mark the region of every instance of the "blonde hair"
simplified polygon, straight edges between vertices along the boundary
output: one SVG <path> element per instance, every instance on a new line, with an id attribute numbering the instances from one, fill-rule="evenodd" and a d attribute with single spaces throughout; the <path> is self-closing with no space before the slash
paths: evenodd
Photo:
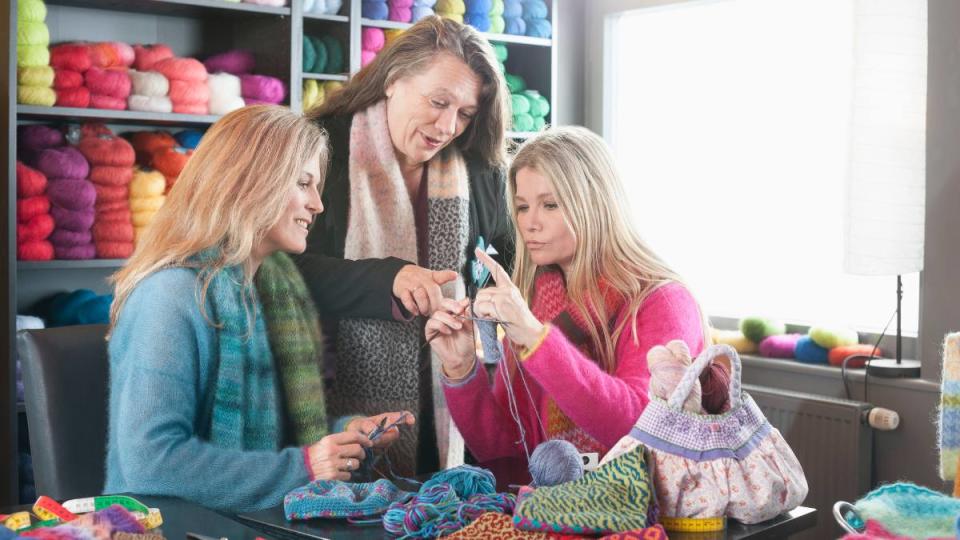
<path id="1" fill-rule="evenodd" d="M 584 127 L 553 127 L 531 139 L 520 147 L 509 169 L 509 202 L 515 222 L 517 214 L 513 199 L 517 191 L 517 172 L 528 167 L 551 180 L 554 194 L 568 224 L 576 235 L 577 247 L 566 277 L 568 295 L 585 320 L 602 368 L 610 374 L 616 369 L 615 346 L 628 321 L 636 334 L 636 316 L 640 305 L 658 287 L 671 282 L 683 283 L 680 278 L 641 238 L 630 222 L 625 193 L 610 151 L 604 140 Z M 532 298 L 537 267 L 532 261 L 517 227 L 515 264 L 513 278 L 529 304 Z M 614 314 L 608 313 L 599 277 L 612 289 L 623 295 L 631 317 L 625 317 L 612 333 L 606 324 Z M 704 322 L 705 341 L 709 334 Z M 588 305 L 596 317 L 589 316 Z"/>
<path id="2" fill-rule="evenodd" d="M 162 206 L 138 243 L 135 252 L 125 265 L 110 278 L 115 287 L 115 299 L 111 307 L 111 328 L 115 324 L 126 300 L 139 283 L 154 272 L 169 267 L 204 267 L 203 280 L 197 292 L 199 305 L 206 318 L 204 307 L 207 289 L 215 274 L 226 267 L 242 265 L 245 285 L 253 284 L 252 268 L 247 264 L 254 248 L 280 218 L 287 201 L 290 185 L 299 179 L 308 160 L 320 154 L 321 171 L 326 169 L 326 136 L 317 125 L 284 107 L 259 105 L 242 108 L 228 114 L 214 124 L 205 135 L 184 168 Z M 190 259 L 212 246 L 218 249 L 217 258 L 203 263 Z"/>
<path id="3" fill-rule="evenodd" d="M 386 98 L 386 89 L 397 80 L 426 71 L 440 54 L 449 54 L 465 63 L 482 80 L 477 112 L 467 128 L 454 142 L 465 155 L 476 157 L 489 165 L 499 165 L 505 162 L 505 131 L 509 121 L 509 92 L 492 48 L 488 41 L 473 28 L 439 16 L 430 16 L 421 20 L 406 30 L 379 53 L 371 63 L 359 71 L 344 87 L 328 97 L 322 104 L 307 113 L 310 118 L 319 119 L 337 115 L 352 115 Z"/>

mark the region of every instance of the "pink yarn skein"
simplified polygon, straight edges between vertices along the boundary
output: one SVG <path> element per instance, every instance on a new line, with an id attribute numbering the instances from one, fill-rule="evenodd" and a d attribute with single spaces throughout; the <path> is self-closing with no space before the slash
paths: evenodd
<path id="1" fill-rule="evenodd" d="M 286 89 L 283 81 L 276 78 L 262 75 L 240 75 L 242 96 L 248 104 L 252 101 L 274 104 L 282 103 L 286 95 Z"/>
<path id="2" fill-rule="evenodd" d="M 129 75 L 126 70 L 104 69 L 96 67 L 91 67 L 84 75 L 85 85 L 91 91 L 91 95 L 106 96 L 122 99 L 126 99 L 130 95 L 131 89 L 131 80 Z"/>
<path id="3" fill-rule="evenodd" d="M 135 55 L 134 67 L 139 71 L 148 71 L 153 69 L 153 67 L 157 62 L 174 57 L 174 53 L 170 47 L 164 44 L 157 44 L 153 45 L 134 45 L 133 48 Z"/>
<path id="4" fill-rule="evenodd" d="M 778 335 L 770 336 L 761 341 L 759 345 L 759 351 L 762 356 L 773 358 L 794 358 L 796 349 L 797 343 L 802 336 L 801 334 L 786 334 L 784 335 Z"/>
<path id="5" fill-rule="evenodd" d="M 152 66 L 151 70 L 160 72 L 163 75 L 170 81 L 178 80 L 182 81 L 203 82 L 207 80 L 208 73 L 203 63 L 193 58 L 167 58 L 157 62 Z"/>
<path id="6" fill-rule="evenodd" d="M 237 75 L 251 73 L 255 66 L 255 59 L 253 53 L 246 50 L 236 49 L 212 56 L 203 62 L 209 73 L 225 72 Z"/>

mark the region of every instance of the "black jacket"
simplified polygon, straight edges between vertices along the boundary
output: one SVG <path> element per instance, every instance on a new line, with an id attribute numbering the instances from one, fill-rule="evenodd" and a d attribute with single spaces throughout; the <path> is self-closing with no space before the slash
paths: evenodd
<path id="1" fill-rule="evenodd" d="M 327 131 L 329 143 L 329 160 L 322 193 L 324 212 L 317 217 L 308 237 L 306 253 L 294 257 L 323 318 L 343 318 L 347 317 L 393 319 L 392 288 L 395 277 L 403 266 L 416 262 L 394 258 L 355 260 L 343 259 L 348 220 L 350 186 L 349 175 L 349 139 L 352 115 L 322 119 L 319 124 Z M 470 222 L 467 261 L 473 260 L 473 250 L 480 235 L 500 252 L 499 261 L 510 272 L 514 254 L 514 231 L 507 207 L 504 170 L 482 164 L 466 156 L 470 185 Z M 470 283 L 469 264 L 461 270 L 466 283 Z"/>

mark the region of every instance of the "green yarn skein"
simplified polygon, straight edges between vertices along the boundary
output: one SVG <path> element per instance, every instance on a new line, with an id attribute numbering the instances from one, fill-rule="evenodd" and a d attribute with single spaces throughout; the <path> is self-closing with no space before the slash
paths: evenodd
<path id="1" fill-rule="evenodd" d="M 545 118 L 549 112 L 550 108 L 549 102 L 538 91 L 529 89 L 522 92 L 530 100 L 530 114 L 535 117 Z"/>
<path id="2" fill-rule="evenodd" d="M 333 74 L 338 74 L 344 71 L 344 57 L 343 48 L 339 40 L 329 35 L 322 38 L 323 42 L 326 46 L 327 52 L 327 61 L 326 68 L 322 73 Z"/>
<path id="3" fill-rule="evenodd" d="M 526 114 L 530 114 L 531 102 L 524 94 L 511 94 L 511 107 L 513 115 Z"/>
<path id="4" fill-rule="evenodd" d="M 317 59 L 317 52 L 309 36 L 304 35 L 302 40 L 303 44 L 303 55 L 302 70 L 307 73 L 312 72 L 315 63 Z"/>
<path id="5" fill-rule="evenodd" d="M 815 326 L 810 328 L 808 334 L 813 341 L 822 347 L 829 349 L 841 346 L 856 345 L 859 341 L 858 333 L 854 330 L 847 328 L 820 326 Z"/>
<path id="6" fill-rule="evenodd" d="M 18 22 L 29 22 L 40 23 L 44 22 L 47 14 L 47 9 L 45 3 L 41 0 L 18 0 L 17 4 Z"/>
<path id="7" fill-rule="evenodd" d="M 513 115 L 513 131 L 528 132 L 533 129 L 534 121 L 533 117 L 530 114 L 524 113 Z"/>
<path id="8" fill-rule="evenodd" d="M 759 317 L 748 317 L 741 320 L 739 327 L 746 338 L 755 343 L 759 343 L 768 337 L 775 335 L 781 335 L 786 333 L 786 328 L 784 323 Z"/>
<path id="9" fill-rule="evenodd" d="M 541 117 L 533 117 L 533 124 L 532 131 L 536 132 L 541 131 L 545 128 L 546 124 L 545 118 Z"/>
<path id="10" fill-rule="evenodd" d="M 321 39 L 311 36 L 310 39 L 316 53 L 316 57 L 311 70 L 312 73 L 325 73 L 327 66 L 329 57 L 327 48 L 325 44 Z"/>
<path id="11" fill-rule="evenodd" d="M 526 89 L 526 84 L 525 80 L 521 77 L 517 75 L 507 73 L 505 76 L 506 82 L 509 90 L 512 94 L 521 92 Z"/>
<path id="12" fill-rule="evenodd" d="M 506 61 L 508 57 L 508 50 L 506 46 L 501 43 L 494 43 L 493 47 L 497 60 L 502 63 Z"/>

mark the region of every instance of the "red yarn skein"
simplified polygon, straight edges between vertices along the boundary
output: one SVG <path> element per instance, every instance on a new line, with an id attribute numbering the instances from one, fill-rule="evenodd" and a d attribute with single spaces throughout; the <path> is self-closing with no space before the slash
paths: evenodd
<path id="1" fill-rule="evenodd" d="M 17 242 L 20 243 L 31 241 L 45 240 L 50 236 L 53 231 L 55 226 L 53 218 L 47 212 L 36 216 L 24 223 L 17 223 Z"/>
<path id="2" fill-rule="evenodd" d="M 167 148 L 154 155 L 153 164 L 154 168 L 161 172 L 168 180 L 172 177 L 175 179 L 180 173 L 186 164 L 193 151 L 180 151 L 183 149 Z"/>
<path id="3" fill-rule="evenodd" d="M 90 107 L 92 108 L 110 110 L 126 110 L 127 102 L 125 98 L 117 98 L 103 95 L 91 94 L 90 97 Z"/>
<path id="4" fill-rule="evenodd" d="M 146 71 L 153 70 L 153 67 L 157 62 L 174 57 L 174 53 L 170 47 L 164 44 L 157 44 L 153 45 L 134 45 L 133 48 L 135 54 L 134 67 L 139 71 Z"/>
<path id="5" fill-rule="evenodd" d="M 91 58 L 86 45 L 69 43 L 55 46 L 50 49 L 50 64 L 53 68 L 70 70 L 83 73 L 88 70 L 92 65 Z"/>
<path id="6" fill-rule="evenodd" d="M 117 201 L 105 202 L 99 201 L 95 203 L 95 210 L 97 213 L 97 219 L 99 220 L 103 219 L 103 215 L 112 214 L 116 212 L 124 212 L 122 211 L 130 212 L 129 202 L 118 200 Z"/>
<path id="7" fill-rule="evenodd" d="M 32 197 L 41 195 L 45 192 L 47 184 L 47 179 L 41 172 L 26 165 L 20 161 L 16 161 L 17 196 L 20 198 Z"/>
<path id="8" fill-rule="evenodd" d="M 174 103 L 172 108 L 172 112 L 182 114 L 204 115 L 209 114 L 209 107 L 207 103 L 188 104 Z"/>
<path id="9" fill-rule="evenodd" d="M 95 243 L 104 242 L 133 242 L 134 236 L 134 229 L 132 224 L 128 218 L 125 222 L 120 220 L 104 221 L 98 220 L 93 227 L 93 235 Z"/>
<path id="10" fill-rule="evenodd" d="M 126 202 L 129 198 L 129 186 L 115 186 L 98 184 L 94 184 L 96 192 L 96 200 L 103 203 L 116 202 L 122 201 Z"/>
<path id="11" fill-rule="evenodd" d="M 172 82 L 175 80 L 199 82 L 205 82 L 207 78 L 208 74 L 203 64 L 197 60 L 192 58 L 168 58 L 157 62 L 152 66 L 151 70 L 159 72 Z"/>
<path id="12" fill-rule="evenodd" d="M 17 258 L 20 260 L 37 261 L 46 260 L 52 260 L 54 256 L 54 249 L 51 243 L 45 240 L 35 241 L 22 243 L 18 243 L 17 248 Z"/>
<path id="13" fill-rule="evenodd" d="M 55 105 L 61 107 L 89 108 L 90 104 L 90 93 L 87 88 L 82 86 L 77 88 L 56 90 L 57 99 Z"/>
<path id="14" fill-rule="evenodd" d="M 18 223 L 25 223 L 39 215 L 49 214 L 50 210 L 50 201 L 48 197 L 44 195 L 39 195 L 27 198 L 22 198 L 17 200 L 17 219 Z"/>
<path id="15" fill-rule="evenodd" d="M 97 67 L 93 67 L 84 74 L 85 85 L 90 90 L 93 95 L 107 96 L 125 99 L 130 95 L 132 84 L 129 75 L 125 69 L 121 70 L 111 69 L 102 69 Z"/>
<path id="16" fill-rule="evenodd" d="M 96 242 L 96 254 L 98 258 L 107 259 L 124 259 L 128 258 L 133 254 L 134 248 L 133 241 L 129 242 Z"/>
<path id="17" fill-rule="evenodd" d="M 132 228 L 132 214 L 128 206 L 124 205 L 120 209 L 102 212 L 96 216 L 96 223 L 124 223 L 129 224 Z"/>
<path id="18" fill-rule="evenodd" d="M 210 97 L 210 91 L 208 86 L 205 82 L 201 82 L 177 80 L 170 80 L 169 96 L 174 105 L 187 105 L 208 104 Z"/>
<path id="19" fill-rule="evenodd" d="M 108 166 L 100 165 L 92 168 L 90 173 L 89 180 L 97 184 L 106 185 L 121 186 L 128 185 L 132 181 L 133 175 L 133 170 L 132 166 Z"/>
<path id="20" fill-rule="evenodd" d="M 143 166 L 152 167 L 154 154 L 162 150 L 174 148 L 177 144 L 173 136 L 166 132 L 154 132 L 143 131 L 132 134 L 131 141 L 132 145 L 135 150 L 137 163 Z"/>
<path id="21" fill-rule="evenodd" d="M 53 87 L 57 91 L 78 88 L 83 86 L 84 80 L 83 74 L 77 71 L 65 69 L 55 69 L 55 75 Z"/>
<path id="22" fill-rule="evenodd" d="M 135 153 L 131 143 L 119 137 L 102 135 L 82 138 L 77 147 L 80 151 L 94 167 L 103 166 L 131 168 L 135 162 Z"/>

